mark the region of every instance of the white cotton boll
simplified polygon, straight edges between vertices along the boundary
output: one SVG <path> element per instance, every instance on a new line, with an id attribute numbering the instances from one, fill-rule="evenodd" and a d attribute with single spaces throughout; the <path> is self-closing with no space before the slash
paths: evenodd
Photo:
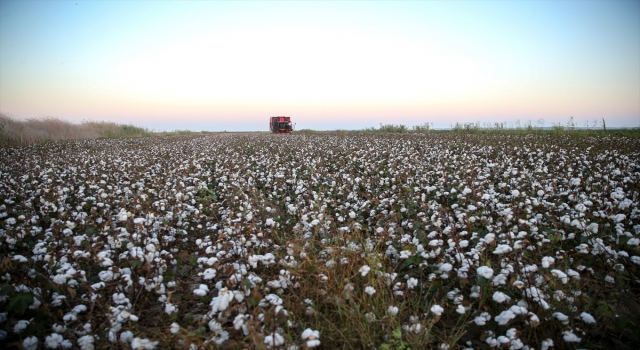
<path id="1" fill-rule="evenodd" d="M 583 322 L 590 324 L 595 324 L 596 322 L 595 318 L 590 314 L 585 312 L 583 312 L 580 314 L 580 318 L 581 318 Z"/>
<path id="2" fill-rule="evenodd" d="M 23 340 L 23 346 L 25 350 L 36 350 L 38 346 L 38 338 L 34 336 L 30 336 L 32 337 L 28 337 Z"/>
<path id="3" fill-rule="evenodd" d="M 72 312 L 77 313 L 75 314 L 81 313 L 87 311 L 87 307 L 85 305 L 79 304 L 80 305 L 76 305 L 72 310 Z"/>
<path id="4" fill-rule="evenodd" d="M 477 271 L 478 275 L 479 275 L 487 279 L 489 279 L 493 276 L 494 270 L 491 268 L 487 266 L 480 266 L 482 267 L 478 267 L 476 271 Z"/>
<path id="5" fill-rule="evenodd" d="M 213 298 L 210 304 L 212 308 L 213 313 L 226 310 L 234 298 L 234 294 L 225 287 L 219 290 L 217 297 Z"/>
<path id="6" fill-rule="evenodd" d="M 151 341 L 147 339 L 136 337 L 131 342 L 132 349 L 139 350 L 146 349 L 148 350 L 155 349 L 159 342 L 160 341 Z"/>
<path id="7" fill-rule="evenodd" d="M 487 321 L 484 317 L 480 316 L 476 317 L 475 316 L 474 322 L 479 326 L 483 326 L 485 325 Z"/>
<path id="8" fill-rule="evenodd" d="M 371 268 L 367 265 L 363 265 L 359 270 L 360 274 L 364 277 L 365 276 L 369 273 L 370 269 Z"/>
<path id="9" fill-rule="evenodd" d="M 213 333 L 219 334 L 222 330 L 222 325 L 218 322 L 216 320 L 212 319 L 213 320 L 210 320 L 208 324 L 210 331 L 215 332 Z"/>
<path id="10" fill-rule="evenodd" d="M 564 324 L 568 324 L 569 322 L 569 317 L 566 315 L 560 312 L 556 312 L 552 314 L 552 316 L 560 321 Z"/>
<path id="11" fill-rule="evenodd" d="M 165 313 L 169 314 L 169 315 L 175 312 L 177 312 L 177 308 L 174 304 L 170 303 L 166 303 L 165 308 Z"/>
<path id="12" fill-rule="evenodd" d="M 492 299 L 498 303 L 502 303 L 510 300 L 510 297 L 502 292 L 498 291 L 497 291 L 493 294 Z"/>
<path id="13" fill-rule="evenodd" d="M 234 326 L 235 329 L 238 330 L 242 329 L 245 324 L 245 315 L 240 314 L 236 316 L 233 322 Z"/>
<path id="14" fill-rule="evenodd" d="M 351 211 L 349 212 L 349 216 L 351 219 L 355 219 L 356 215 L 357 214 L 353 211 Z"/>
<path id="15" fill-rule="evenodd" d="M 504 244 L 499 244 L 493 252 L 493 254 L 500 255 L 498 254 L 503 254 L 511 252 L 513 250 L 511 246 Z"/>
<path id="16" fill-rule="evenodd" d="M 407 287 L 408 289 L 412 289 L 418 285 L 418 281 L 417 279 L 412 277 L 407 280 Z"/>
<path id="17" fill-rule="evenodd" d="M 452 265 L 448 263 L 443 263 L 439 268 L 439 272 L 449 272 L 451 271 L 453 267 Z"/>
<path id="18" fill-rule="evenodd" d="M 284 339 L 281 334 L 276 333 L 272 333 L 272 334 L 267 335 L 264 340 L 264 344 L 268 347 L 270 348 L 279 346 L 284 344 Z"/>
<path id="19" fill-rule="evenodd" d="M 198 274 L 204 278 L 202 279 L 209 280 L 215 278 L 216 274 L 216 270 L 212 268 L 209 268 L 207 269 L 201 273 Z"/>
<path id="20" fill-rule="evenodd" d="M 27 327 L 30 323 L 30 321 L 26 320 L 20 320 L 15 324 L 13 329 L 14 333 L 19 333 L 26 329 Z"/>
<path id="21" fill-rule="evenodd" d="M 397 315 L 399 310 L 398 307 L 394 306 L 389 306 L 387 310 L 387 313 L 392 316 L 396 316 Z"/>
<path id="22" fill-rule="evenodd" d="M 171 324 L 170 331 L 173 335 L 174 334 L 178 333 L 180 329 L 180 325 L 177 323 L 174 322 Z"/>
<path id="23" fill-rule="evenodd" d="M 126 331 L 120 334 L 120 341 L 124 343 L 130 343 L 133 341 L 134 337 L 132 332 L 130 331 Z"/>
<path id="24" fill-rule="evenodd" d="M 89 335 L 82 336 L 84 337 L 79 338 L 77 342 L 79 347 L 83 350 L 93 350 L 94 348 L 94 340 L 93 336 Z"/>
<path id="25" fill-rule="evenodd" d="M 514 197 L 518 197 L 520 194 L 521 193 L 517 190 L 513 190 L 512 189 L 511 194 Z"/>
<path id="26" fill-rule="evenodd" d="M 431 312 L 437 316 L 441 316 L 444 311 L 444 309 L 439 305 L 433 305 L 430 309 Z"/>
<path id="27" fill-rule="evenodd" d="M 200 286 L 192 292 L 194 293 L 193 294 L 203 297 L 202 296 L 208 295 L 206 294 L 210 291 L 209 290 L 208 286 L 204 284 L 200 284 Z"/>
<path id="28" fill-rule="evenodd" d="M 48 348 L 54 348 L 54 349 L 61 345 L 64 339 L 61 334 L 56 333 L 52 333 L 52 334 L 46 337 L 45 340 L 45 346 Z"/>
<path id="29" fill-rule="evenodd" d="M 309 348 L 315 347 L 320 345 L 320 341 L 319 339 L 320 335 L 319 331 L 310 329 L 311 328 L 306 328 L 303 332 L 301 336 L 302 339 L 306 341 L 306 346 Z"/>
<path id="30" fill-rule="evenodd" d="M 551 264 L 554 264 L 555 260 L 553 257 L 546 256 L 542 258 L 542 260 L 541 264 L 543 268 L 549 268 Z"/>
<path id="31" fill-rule="evenodd" d="M 549 271 L 553 274 L 552 275 L 557 277 L 561 280 L 563 284 L 566 284 L 568 282 L 568 278 L 567 274 L 559 270 L 556 269 Z"/>
<path id="32" fill-rule="evenodd" d="M 28 260 L 27 258 L 21 255 L 15 255 L 12 259 L 12 260 L 17 261 L 20 263 L 25 262 L 29 261 Z"/>
<path id="33" fill-rule="evenodd" d="M 640 244 L 640 239 L 636 238 L 630 238 L 627 242 L 628 245 L 637 246 Z"/>
<path id="34" fill-rule="evenodd" d="M 372 286 L 367 286 L 365 289 L 365 293 L 370 294 L 368 295 L 372 295 L 376 293 L 375 287 L 374 289 Z"/>
<path id="35" fill-rule="evenodd" d="M 53 277 L 53 282 L 60 285 L 65 284 L 67 281 L 67 276 L 63 274 L 58 274 Z"/>
<path id="36" fill-rule="evenodd" d="M 577 337 L 574 333 L 568 330 L 564 330 L 566 331 L 563 331 L 563 340 L 566 342 L 575 342 L 577 343 L 581 341 L 581 338 Z"/>
<path id="37" fill-rule="evenodd" d="M 267 226 L 273 226 L 275 225 L 275 221 L 271 218 L 267 218 L 269 219 L 266 219 L 265 224 Z"/>
<path id="38" fill-rule="evenodd" d="M 457 306 L 456 311 L 456 312 L 460 314 L 464 314 L 466 311 L 465 307 L 461 304 Z"/>
<path id="39" fill-rule="evenodd" d="M 505 310 L 495 317 L 495 321 L 500 325 L 505 325 L 510 321 L 516 317 L 516 315 L 510 310 Z"/>
<path id="40" fill-rule="evenodd" d="M 492 285 L 495 286 L 503 285 L 507 283 L 506 282 L 507 276 L 503 274 L 497 274 L 492 281 Z"/>
<path id="41" fill-rule="evenodd" d="M 570 269 L 567 270 L 567 275 L 572 278 L 576 280 L 580 280 L 580 275 L 577 271 Z"/>
<path id="42" fill-rule="evenodd" d="M 485 235 L 484 238 L 485 243 L 489 244 L 495 241 L 495 234 L 493 233 L 489 233 Z"/>

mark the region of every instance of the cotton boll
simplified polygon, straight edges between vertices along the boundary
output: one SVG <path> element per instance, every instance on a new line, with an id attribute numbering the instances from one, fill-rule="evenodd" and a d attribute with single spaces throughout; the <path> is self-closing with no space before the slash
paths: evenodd
<path id="1" fill-rule="evenodd" d="M 64 339 L 61 334 L 56 333 L 52 333 L 52 334 L 46 337 L 45 340 L 45 347 L 50 348 L 54 348 L 54 349 L 61 345 Z"/>
<path id="2" fill-rule="evenodd" d="M 453 267 L 452 265 L 448 263 L 443 263 L 439 268 L 439 272 L 449 272 L 451 271 Z"/>
<path id="3" fill-rule="evenodd" d="M 552 314 L 552 316 L 560 321 L 564 324 L 568 324 L 569 322 L 569 317 L 566 315 L 560 312 L 556 312 Z"/>
<path id="4" fill-rule="evenodd" d="M 19 333 L 26 329 L 27 327 L 30 323 L 30 321 L 26 320 L 20 320 L 15 324 L 13 329 L 14 333 Z"/>
<path id="5" fill-rule="evenodd" d="M 212 268 L 209 268 L 204 271 L 198 274 L 200 275 L 206 280 L 213 279 L 216 275 L 216 270 Z"/>
<path id="6" fill-rule="evenodd" d="M 274 333 L 267 335 L 264 339 L 264 343 L 267 347 L 271 348 L 279 346 L 284 344 L 284 339 L 281 334 L 275 333 Z"/>
<path id="7" fill-rule="evenodd" d="M 489 244 L 495 241 L 495 234 L 493 233 L 489 233 L 485 235 L 484 239 L 485 243 Z"/>
<path id="8" fill-rule="evenodd" d="M 573 333 L 572 331 L 566 330 L 562 332 L 563 334 L 563 340 L 566 342 L 573 342 L 577 343 L 581 341 L 581 338 L 580 338 Z"/>
<path id="9" fill-rule="evenodd" d="M 133 334 L 131 331 L 126 331 L 120 334 L 120 341 L 124 343 L 131 343 L 133 340 L 134 339 Z"/>
<path id="10" fill-rule="evenodd" d="M 511 300 L 510 299 L 510 297 L 502 292 L 498 291 L 497 291 L 493 294 L 492 298 L 495 302 L 500 303 Z"/>
<path id="11" fill-rule="evenodd" d="M 367 286 L 365 289 L 365 293 L 370 294 L 368 295 L 372 295 L 376 293 L 376 292 L 375 288 L 371 287 L 372 286 Z"/>
<path id="12" fill-rule="evenodd" d="M 226 310 L 234 298 L 234 294 L 226 288 L 223 288 L 219 290 L 217 297 L 213 298 L 210 304 L 211 305 L 212 313 L 215 313 Z"/>
<path id="13" fill-rule="evenodd" d="M 544 258 L 543 256 L 542 262 L 541 264 L 543 268 L 549 268 L 551 264 L 553 264 L 555 261 L 556 260 L 552 257 L 546 256 Z"/>
<path id="14" fill-rule="evenodd" d="M 561 280 L 563 284 L 566 284 L 568 282 L 568 278 L 567 274 L 559 270 L 556 269 L 549 271 L 553 274 L 552 275 L 557 277 Z"/>
<path id="15" fill-rule="evenodd" d="M 166 303 L 165 306 L 165 313 L 169 314 L 169 315 L 175 312 L 177 312 L 178 308 L 174 304 L 170 303 Z"/>
<path id="16" fill-rule="evenodd" d="M 93 350 L 94 348 L 94 340 L 93 336 L 89 335 L 86 335 L 79 338 L 77 342 L 79 347 L 83 350 Z"/>
<path id="17" fill-rule="evenodd" d="M 304 330 L 301 336 L 302 339 L 306 341 L 306 346 L 309 348 L 315 347 L 320 345 L 320 341 L 319 339 L 320 335 L 319 331 L 315 330 L 310 330 L 312 329 L 308 328 Z"/>
<path id="18" fill-rule="evenodd" d="M 397 315 L 399 310 L 398 307 L 394 306 L 389 306 L 387 310 L 387 313 L 392 316 L 396 316 Z"/>
<path id="19" fill-rule="evenodd" d="M 493 275 L 494 271 L 490 267 L 484 266 L 480 266 L 482 267 L 478 267 L 476 271 L 477 271 L 478 275 L 479 275 L 487 279 L 490 279 Z"/>
<path id="20" fill-rule="evenodd" d="M 580 314 L 580 318 L 581 318 L 583 322 L 590 324 L 595 324 L 596 322 L 595 318 L 590 314 L 585 312 L 583 312 Z"/>
<path id="21" fill-rule="evenodd" d="M 433 305 L 430 309 L 431 312 L 437 316 L 441 316 L 444 311 L 444 310 L 441 306 L 436 304 L 437 305 Z"/>
<path id="22" fill-rule="evenodd" d="M 510 310 L 504 310 L 506 311 L 502 311 L 499 315 L 495 317 L 495 321 L 500 325 L 505 325 L 510 321 L 516 317 L 516 315 Z"/>
<path id="23" fill-rule="evenodd" d="M 508 253 L 512 251 L 513 250 L 511 246 L 504 244 L 499 244 L 493 252 L 493 254 L 499 255 Z"/>
<path id="24" fill-rule="evenodd" d="M 150 341 L 152 340 L 136 337 L 132 340 L 131 344 L 132 348 L 137 350 L 146 349 L 150 350 L 151 349 L 155 349 L 156 347 L 159 343 L 159 341 Z"/>
<path id="25" fill-rule="evenodd" d="M 36 350 L 38 346 L 38 338 L 34 336 L 32 336 L 24 339 L 22 344 L 25 350 Z"/>

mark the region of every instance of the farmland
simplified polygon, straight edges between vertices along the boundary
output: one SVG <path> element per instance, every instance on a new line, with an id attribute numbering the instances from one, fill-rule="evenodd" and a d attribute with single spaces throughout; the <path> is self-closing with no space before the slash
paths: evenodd
<path id="1" fill-rule="evenodd" d="M 289 136 L 221 134 L 122 139 L 78 140 L 0 149 L 0 342 L 20 348 L 249 348 L 375 348 L 379 349 L 464 348 L 558 349 L 587 348 L 639 348 L 640 313 L 640 140 L 622 137 L 582 137 L 539 135 L 515 135 L 327 133 Z"/>

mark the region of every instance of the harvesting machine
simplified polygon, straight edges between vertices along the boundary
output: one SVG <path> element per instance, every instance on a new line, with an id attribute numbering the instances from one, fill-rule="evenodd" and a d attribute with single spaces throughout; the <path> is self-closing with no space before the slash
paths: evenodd
<path id="1" fill-rule="evenodd" d="M 274 117 L 270 117 L 269 126 L 272 133 L 279 133 L 277 134 L 283 133 L 290 134 L 293 130 L 293 125 L 290 117 L 280 116 L 276 116 Z"/>

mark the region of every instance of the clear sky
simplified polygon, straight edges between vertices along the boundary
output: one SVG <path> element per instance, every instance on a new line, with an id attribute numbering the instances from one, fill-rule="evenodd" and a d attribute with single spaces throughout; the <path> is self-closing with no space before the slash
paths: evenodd
<path id="1" fill-rule="evenodd" d="M 566 123 L 571 115 L 579 126 L 604 117 L 608 126 L 640 126 L 640 1 L 365 1 L 343 2 L 305 1 L 258 2 L 182 1 L 0 1 L 0 112 L 19 118 L 53 116 L 72 121 L 101 120 L 129 123 L 158 130 L 266 130 L 269 115 L 290 115 L 299 128 L 326 129 L 355 129 L 389 123 L 411 125 L 429 122 L 444 128 L 455 122 L 512 122 L 543 119 L 548 127 L 554 122 Z"/>

